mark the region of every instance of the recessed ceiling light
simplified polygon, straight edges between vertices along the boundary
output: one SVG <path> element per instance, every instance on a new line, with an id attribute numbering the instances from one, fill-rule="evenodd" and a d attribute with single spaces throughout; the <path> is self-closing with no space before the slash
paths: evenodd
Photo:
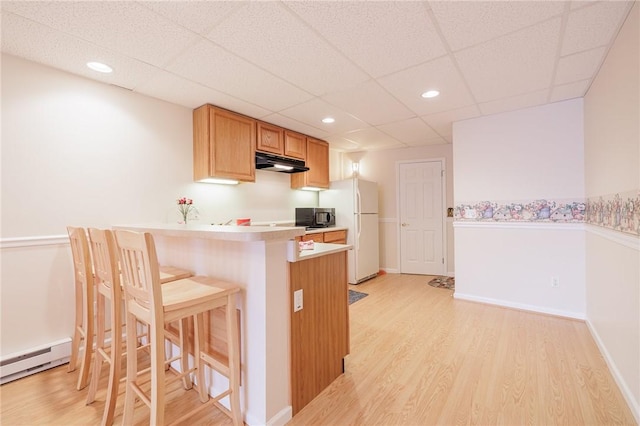
<path id="1" fill-rule="evenodd" d="M 439 91 L 435 90 L 430 90 L 425 92 L 420 95 L 424 98 L 430 98 L 437 97 L 440 93 Z"/>
<path id="2" fill-rule="evenodd" d="M 331 117 L 327 117 L 322 119 L 322 122 L 326 124 L 334 123 L 335 121 L 335 119 Z"/>
<path id="3" fill-rule="evenodd" d="M 110 73 L 114 70 L 111 67 L 105 64 L 98 62 L 88 62 L 87 65 L 90 69 L 103 73 Z"/>

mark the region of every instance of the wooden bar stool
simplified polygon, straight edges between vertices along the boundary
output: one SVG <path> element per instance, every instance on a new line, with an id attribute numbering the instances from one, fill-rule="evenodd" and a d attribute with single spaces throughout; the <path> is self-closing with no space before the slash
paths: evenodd
<path id="1" fill-rule="evenodd" d="M 127 356 L 127 380 L 123 424 L 132 424 L 136 399 L 142 400 L 150 409 L 150 424 L 164 425 L 165 385 L 165 363 L 163 351 L 165 324 L 176 321 L 180 324 L 181 349 L 188 347 L 185 320 L 193 318 L 194 331 L 193 336 L 194 368 L 183 370 L 178 378 L 196 373 L 200 401 L 214 404 L 232 418 L 234 425 L 243 425 L 239 394 L 240 370 L 239 335 L 235 304 L 235 300 L 239 287 L 212 278 L 199 276 L 175 281 L 161 285 L 155 245 L 151 234 L 116 230 L 115 235 L 122 272 L 122 278 L 125 297 L 127 348 L 128 354 L 135 354 L 136 341 L 134 324 L 139 321 L 149 325 L 151 364 L 149 371 L 151 378 L 150 396 L 143 391 L 139 377 L 137 356 Z M 225 307 L 228 348 L 228 358 L 226 362 L 215 360 L 204 351 L 204 314 L 219 307 Z M 229 378 L 229 389 L 210 399 L 205 381 L 204 363 Z M 205 404 L 176 420 L 182 421 L 210 405 Z M 230 400 L 231 410 L 227 410 L 219 404 L 219 400 L 227 396 Z"/>
<path id="2" fill-rule="evenodd" d="M 102 368 L 105 363 L 109 364 L 109 374 L 104 413 L 102 419 L 102 425 L 112 425 L 121 375 L 121 357 L 126 354 L 123 350 L 122 330 L 123 326 L 122 311 L 124 293 L 121 288 L 120 271 L 116 244 L 112 231 L 93 228 L 88 229 L 96 294 L 95 327 L 96 334 L 95 338 L 94 365 L 87 398 L 87 404 L 92 404 L 95 400 Z M 166 267 L 160 266 L 161 284 L 192 276 L 191 272 L 170 266 Z M 107 328 L 107 302 L 109 302 L 109 308 L 110 328 Z M 186 357 L 182 361 L 181 369 L 189 368 Z M 110 330 L 110 343 L 107 342 L 107 334 Z M 138 351 L 146 346 L 137 346 Z"/>
<path id="3" fill-rule="evenodd" d="M 94 282 L 92 272 L 91 256 L 85 229 L 80 227 L 67 227 L 73 260 L 74 272 L 75 300 L 75 323 L 72 341 L 72 349 L 68 368 L 69 372 L 75 371 L 80 351 L 82 351 L 80 370 L 76 387 L 79 391 L 88 385 L 90 365 L 93 347 L 94 329 Z"/>
<path id="4" fill-rule="evenodd" d="M 87 397 L 87 404 L 94 402 L 103 365 L 106 361 L 109 365 L 109 376 L 102 425 L 112 425 L 118 393 L 121 371 L 121 358 L 123 354 L 122 327 L 123 329 L 122 315 L 123 293 L 122 293 L 115 241 L 111 231 L 88 228 L 89 238 L 92 254 L 94 277 L 96 285 L 96 345 L 94 353 L 94 367 Z M 107 345 L 106 308 L 107 301 L 109 301 L 110 326 L 111 342 Z"/>

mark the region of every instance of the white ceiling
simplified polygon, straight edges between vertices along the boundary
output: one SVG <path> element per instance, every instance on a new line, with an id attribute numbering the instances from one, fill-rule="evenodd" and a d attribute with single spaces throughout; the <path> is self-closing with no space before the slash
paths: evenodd
<path id="1" fill-rule="evenodd" d="M 584 96 L 630 9 L 633 1 L 357 1 L 138 1 L 1 1 L 3 52 L 194 109 L 207 102 L 329 141 L 333 149 L 353 151 L 451 143 L 453 121 Z M 101 61 L 115 68 L 113 74 L 100 74 L 85 67 L 87 61 Z M 432 99 L 421 99 L 421 93 L 435 87 L 442 95 Z M 337 120 L 332 124 L 323 124 L 320 120 L 329 115 Z"/>

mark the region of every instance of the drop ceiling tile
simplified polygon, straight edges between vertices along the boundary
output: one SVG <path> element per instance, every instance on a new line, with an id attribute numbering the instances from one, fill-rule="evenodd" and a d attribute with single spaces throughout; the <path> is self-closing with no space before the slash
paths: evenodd
<path id="1" fill-rule="evenodd" d="M 2 52 L 20 57 L 105 83 L 131 89 L 152 77 L 159 69 L 140 61 L 135 60 L 55 30 L 33 21 L 5 11 L 2 15 Z M 98 61 L 108 64 L 113 68 L 114 72 L 109 74 L 100 73 L 89 69 L 85 64 L 90 61 Z"/>
<path id="2" fill-rule="evenodd" d="M 585 95 L 590 85 L 591 80 L 583 80 L 563 85 L 553 86 L 551 93 L 550 102 L 555 102 L 570 99 L 582 97 Z"/>
<path id="3" fill-rule="evenodd" d="M 343 2 L 294 2 L 284 2 L 290 9 L 307 22 L 327 40 L 366 71 L 371 77 L 377 77 L 404 69 L 446 54 L 445 49 L 428 14 L 427 9 L 421 2 L 398 2 L 394 1 L 372 2 L 347 1 Z"/>
<path id="4" fill-rule="evenodd" d="M 336 106 L 373 126 L 402 120 L 416 115 L 392 96 L 377 83 L 372 79 L 352 89 L 333 93 L 323 96 L 322 99 L 328 103 Z"/>
<path id="5" fill-rule="evenodd" d="M 386 149 L 404 146 L 402 142 L 386 134 L 375 128 L 364 129 L 358 130 L 342 135 L 345 139 L 355 142 L 361 149 L 366 150 Z"/>
<path id="6" fill-rule="evenodd" d="M 377 129 L 406 144 L 414 144 L 439 137 L 437 133 L 423 121 L 419 118 L 413 118 L 408 120 L 377 126 Z"/>
<path id="7" fill-rule="evenodd" d="M 630 3 L 623 1 L 605 1 L 596 3 L 591 6 L 572 11 L 569 15 L 564 36 L 561 53 L 562 56 L 606 45 L 611 41 L 613 36 L 617 33 L 622 20 L 626 17 L 630 7 Z"/>
<path id="8" fill-rule="evenodd" d="M 378 79 L 379 83 L 389 92 L 409 108 L 417 115 L 426 115 L 458 108 L 470 105 L 474 102 L 462 78 L 449 57 L 443 57 Z M 429 99 L 422 99 L 421 95 L 425 90 L 436 89 L 440 91 L 440 96 Z"/>
<path id="9" fill-rule="evenodd" d="M 369 77 L 281 4 L 276 2 L 252 2 L 247 6 L 238 10 L 207 35 L 209 39 L 262 68 L 317 96 L 333 91 L 347 88 L 366 81 Z"/>
<path id="10" fill-rule="evenodd" d="M 246 102 L 252 103 L 273 112 L 287 108 L 310 99 L 312 96 L 281 79 L 230 53 L 206 39 L 201 41 L 187 50 L 166 67 L 168 71 L 224 93 L 231 94 L 235 97 Z"/>
<path id="11" fill-rule="evenodd" d="M 312 100 L 288 109 L 279 112 L 280 114 L 313 127 L 317 127 L 324 130 L 330 134 L 342 134 L 351 131 L 370 127 L 369 125 L 336 107 L 317 98 Z M 320 121 L 325 117 L 334 117 L 335 123 L 325 124 Z"/>
<path id="12" fill-rule="evenodd" d="M 425 122 L 441 136 L 446 137 L 450 137 L 452 134 L 452 122 L 459 121 L 479 116 L 482 113 L 476 105 L 471 106 L 430 115 L 422 116 L 421 119 Z"/>
<path id="13" fill-rule="evenodd" d="M 237 112 L 255 118 L 260 118 L 271 113 L 271 112 L 256 105 L 251 104 L 226 94 L 175 75 L 165 71 L 161 71 L 135 89 L 136 92 L 161 99 L 193 109 L 207 103 Z"/>
<path id="14" fill-rule="evenodd" d="M 545 104 L 547 101 L 549 90 L 547 89 L 537 91 L 512 97 L 479 104 L 480 109 L 483 114 L 486 115 L 494 114 L 508 111 L 512 111 Z"/>
<path id="15" fill-rule="evenodd" d="M 586 79 L 592 78 L 597 72 L 604 58 L 606 51 L 606 47 L 602 47 L 560 58 L 554 82 L 555 85 L 560 85 Z"/>
<path id="16" fill-rule="evenodd" d="M 360 151 L 360 146 L 356 143 L 345 138 L 337 135 L 333 135 L 324 139 L 330 144 L 330 149 L 348 151 Z"/>
<path id="17" fill-rule="evenodd" d="M 95 44 L 121 53 L 156 66 L 162 66 L 181 51 L 184 47 L 196 41 L 198 36 L 135 2 L 81 1 L 65 2 L 12 2 L 7 9 L 37 22 Z"/>
<path id="18" fill-rule="evenodd" d="M 564 6 L 563 2 L 546 1 L 431 1 L 430 5 L 446 40 L 453 51 L 478 44 L 532 25 L 562 14 Z"/>
<path id="19" fill-rule="evenodd" d="M 214 1 L 144 1 L 139 3 L 142 5 L 186 28 L 199 34 L 204 35 L 210 31 L 233 12 L 238 9 L 247 5 L 249 3 L 237 1 L 223 1 L 218 0 Z"/>
<path id="20" fill-rule="evenodd" d="M 326 139 L 329 134 L 327 131 L 319 128 L 325 124 L 319 122 L 318 127 L 310 126 L 280 114 L 271 114 L 261 118 L 266 122 L 277 125 L 284 128 L 320 139 Z"/>
<path id="21" fill-rule="evenodd" d="M 511 34 L 455 53 L 455 57 L 466 80 L 469 84 L 472 92 L 478 102 L 485 102 L 530 92 L 544 88 L 550 85 L 558 48 L 558 39 L 560 28 L 560 18 L 556 18 Z"/>
<path id="22" fill-rule="evenodd" d="M 451 140 L 448 140 L 445 138 L 438 136 L 439 137 L 431 138 L 426 140 L 422 140 L 417 142 L 408 144 L 410 146 L 421 146 L 436 145 L 440 145 L 444 144 L 451 143 Z"/>

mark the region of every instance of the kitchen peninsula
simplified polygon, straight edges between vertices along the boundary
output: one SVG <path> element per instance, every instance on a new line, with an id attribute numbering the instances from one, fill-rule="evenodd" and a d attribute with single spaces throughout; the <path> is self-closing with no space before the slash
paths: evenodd
<path id="1" fill-rule="evenodd" d="M 159 262 L 191 270 L 198 275 L 207 275 L 238 284 L 243 290 L 237 306 L 241 311 L 242 381 L 241 398 L 245 416 L 245 423 L 249 425 L 282 425 L 292 418 L 291 361 L 291 328 L 292 296 L 289 286 L 290 265 L 310 265 L 308 261 L 324 258 L 328 260 L 342 252 L 342 256 L 346 258 L 347 245 L 327 244 L 324 250 L 316 250 L 313 256 L 305 258 L 306 252 L 300 255 L 291 253 L 295 238 L 305 234 L 305 229 L 301 227 L 247 226 L 216 226 L 200 224 L 142 224 L 113 226 L 117 229 L 124 229 L 141 232 L 149 232 L 154 236 Z M 347 289 L 345 268 L 343 293 L 345 307 Z M 224 378 L 216 375 L 213 383 L 216 389 Z M 348 351 L 348 328 L 342 349 Z M 346 268 L 346 261 L 332 260 L 341 264 Z M 312 300 L 308 299 L 304 303 L 313 306 Z"/>

